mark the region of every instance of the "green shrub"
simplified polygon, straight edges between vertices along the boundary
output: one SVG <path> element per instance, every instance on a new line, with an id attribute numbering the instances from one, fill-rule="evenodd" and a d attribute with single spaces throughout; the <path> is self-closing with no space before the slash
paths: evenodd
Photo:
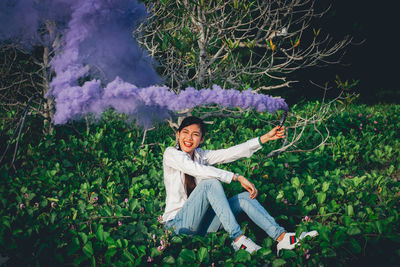
<path id="1" fill-rule="evenodd" d="M 105 265 L 125 266 L 151 264 L 160 265 L 192 265 L 257 266 L 268 264 L 273 266 L 290 265 L 350 265 L 379 263 L 388 266 L 397 264 L 400 257 L 399 183 L 400 173 L 400 105 L 377 105 L 371 107 L 353 104 L 344 112 L 330 118 L 326 123 L 331 135 L 327 144 L 312 152 L 300 153 L 285 153 L 273 158 L 265 158 L 266 154 L 280 145 L 279 141 L 267 145 L 249 159 L 244 159 L 219 167 L 239 172 L 248 177 L 260 191 L 258 199 L 277 220 L 290 231 L 318 230 L 320 234 L 317 238 L 307 240 L 293 251 L 285 251 L 281 257 L 276 256 L 275 242 L 244 216 L 238 218 L 246 234 L 264 246 L 255 256 L 243 251 L 234 252 L 230 245 L 229 235 L 222 231 L 202 237 L 177 236 L 166 230 L 158 220 L 164 209 L 165 192 L 162 175 L 162 154 L 166 147 L 174 145 L 174 132 L 166 125 L 159 125 L 156 131 L 147 132 L 146 146 L 141 146 L 142 132 L 111 113 L 105 114 L 105 119 L 87 131 L 83 123 L 75 123 L 76 131 L 67 126 L 57 127 L 55 135 L 36 138 L 24 136 L 16 164 L 17 172 L 13 174 L 6 164 L 1 166 L 0 195 L 0 254 L 8 256 L 10 265 Z M 210 149 L 229 147 L 257 136 L 272 128 L 263 122 L 275 118 L 270 114 L 256 114 L 247 111 L 241 119 L 215 118 L 213 126 L 208 126 L 207 138 L 204 147 Z M 224 185 L 228 196 L 241 192 L 240 184 Z M 313 102 L 294 108 L 295 113 L 315 108 Z M 318 136 L 310 130 L 303 139 L 309 142 L 318 142 Z"/>

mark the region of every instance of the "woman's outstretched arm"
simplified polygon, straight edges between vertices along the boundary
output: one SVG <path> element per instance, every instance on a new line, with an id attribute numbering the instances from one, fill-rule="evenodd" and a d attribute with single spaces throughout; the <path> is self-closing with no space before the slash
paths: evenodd
<path id="1" fill-rule="evenodd" d="M 204 150 L 204 158 L 209 165 L 219 164 L 232 162 L 238 159 L 245 157 L 249 158 L 251 156 L 262 147 L 262 145 L 269 141 L 276 140 L 284 137 L 285 132 L 285 128 L 277 126 L 271 130 L 267 133 L 259 137 L 251 139 L 248 141 L 238 145 L 236 145 L 226 149 L 210 150 Z"/>

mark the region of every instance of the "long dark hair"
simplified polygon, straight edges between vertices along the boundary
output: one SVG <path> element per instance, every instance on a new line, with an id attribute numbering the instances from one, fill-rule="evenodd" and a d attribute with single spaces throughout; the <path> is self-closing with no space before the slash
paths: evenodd
<path id="1" fill-rule="evenodd" d="M 194 116 L 189 116 L 184 119 L 181 123 L 177 131 L 178 132 L 180 133 L 182 129 L 186 127 L 191 125 L 196 124 L 199 126 L 201 133 L 201 137 L 204 137 L 205 133 L 205 125 L 202 119 L 199 118 Z M 194 189 L 196 185 L 194 177 L 190 175 L 185 173 L 185 179 L 184 183 L 187 195 L 188 198 Z M 178 139 L 177 142 L 176 149 L 181 150 Z"/>

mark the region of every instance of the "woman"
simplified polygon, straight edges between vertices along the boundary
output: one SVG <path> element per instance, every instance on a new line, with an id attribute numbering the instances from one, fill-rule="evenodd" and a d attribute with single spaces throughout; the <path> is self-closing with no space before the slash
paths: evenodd
<path id="1" fill-rule="evenodd" d="M 281 249 L 293 249 L 298 241 L 294 233 L 288 233 L 280 226 L 276 222 L 255 198 L 258 192 L 254 185 L 243 176 L 232 172 L 216 168 L 209 165 L 231 162 L 243 157 L 249 157 L 261 148 L 266 142 L 283 138 L 285 133 L 284 127 L 275 127 L 270 132 L 241 144 L 226 149 L 214 150 L 204 150 L 199 147 L 204 141 L 205 129 L 204 122 L 199 118 L 191 116 L 183 120 L 177 132 L 177 147 L 169 147 L 165 150 L 163 158 L 164 181 L 166 189 L 166 205 L 163 220 L 167 228 L 171 228 L 178 234 L 182 233 L 191 235 L 195 234 L 204 235 L 210 232 L 216 232 L 222 227 L 229 233 L 232 239 L 232 245 L 235 250 L 244 249 L 251 253 L 261 248 L 251 240 L 244 236 L 235 218 L 238 213 L 245 212 L 251 220 L 261 228 L 272 238 L 277 241 L 277 253 Z M 226 198 L 221 182 L 230 183 L 231 181 L 240 182 L 243 188 L 248 190 L 229 199 Z M 300 239 L 309 236 L 314 236 L 319 234 L 315 231 L 301 233 Z"/>

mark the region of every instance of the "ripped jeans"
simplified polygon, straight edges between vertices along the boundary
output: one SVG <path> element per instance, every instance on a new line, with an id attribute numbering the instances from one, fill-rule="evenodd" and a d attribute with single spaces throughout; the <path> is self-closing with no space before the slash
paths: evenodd
<path id="1" fill-rule="evenodd" d="M 200 235 L 204 235 L 211 232 L 215 232 L 219 230 L 223 227 L 229 234 L 233 240 L 243 234 L 235 218 L 236 215 L 243 211 L 247 214 L 249 218 L 275 240 L 286 230 L 279 226 L 274 219 L 260 204 L 256 199 L 250 199 L 250 192 L 243 192 L 234 196 L 228 200 L 223 189 L 222 185 L 218 179 L 205 179 L 198 184 L 192 192 L 182 208 L 176 215 L 175 218 L 166 222 L 166 228 L 173 228 L 176 234 Z"/>

